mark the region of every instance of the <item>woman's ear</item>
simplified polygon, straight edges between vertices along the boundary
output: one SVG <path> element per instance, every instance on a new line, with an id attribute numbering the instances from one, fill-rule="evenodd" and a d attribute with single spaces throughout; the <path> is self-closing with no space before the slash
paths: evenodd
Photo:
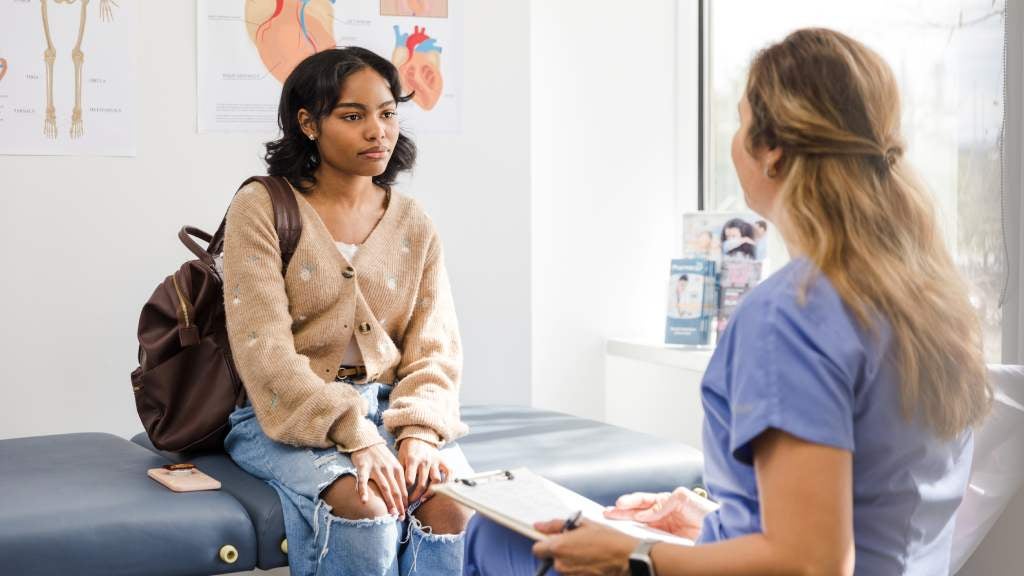
<path id="1" fill-rule="evenodd" d="M 767 149 L 760 159 L 762 164 L 763 170 L 765 175 L 771 177 L 778 173 L 783 155 L 783 149 L 779 146 Z"/>
<path id="2" fill-rule="evenodd" d="M 317 133 L 316 124 L 312 116 L 306 109 L 302 108 L 297 112 L 297 120 L 300 128 L 306 136 L 312 139 L 316 139 Z"/>

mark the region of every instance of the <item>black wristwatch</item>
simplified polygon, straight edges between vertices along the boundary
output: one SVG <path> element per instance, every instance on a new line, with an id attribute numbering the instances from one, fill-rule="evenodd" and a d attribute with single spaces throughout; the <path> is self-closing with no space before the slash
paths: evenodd
<path id="1" fill-rule="evenodd" d="M 650 548 L 658 542 L 655 540 L 641 540 L 631 554 L 629 560 L 630 576 L 656 576 L 654 571 L 653 562 L 650 556 Z"/>

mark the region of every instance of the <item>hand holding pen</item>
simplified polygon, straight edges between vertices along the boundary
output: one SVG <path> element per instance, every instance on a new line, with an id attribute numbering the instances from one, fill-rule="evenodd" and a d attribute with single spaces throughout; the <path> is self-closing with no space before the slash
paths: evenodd
<path id="1" fill-rule="evenodd" d="M 533 547 L 533 555 L 548 560 L 537 574 L 542 574 L 553 566 L 564 576 L 578 576 L 586 574 L 619 574 L 628 569 L 630 555 L 639 543 L 638 539 L 602 523 L 581 518 L 575 514 L 568 522 L 553 520 L 534 524 L 534 528 L 550 537 L 535 543 Z"/>
<path id="2" fill-rule="evenodd" d="M 564 533 L 573 530 L 577 527 L 582 515 L 582 511 L 578 511 L 570 516 L 561 527 L 560 533 Z M 544 576 L 552 567 L 554 563 L 554 557 L 547 557 L 538 569 L 535 576 Z"/>

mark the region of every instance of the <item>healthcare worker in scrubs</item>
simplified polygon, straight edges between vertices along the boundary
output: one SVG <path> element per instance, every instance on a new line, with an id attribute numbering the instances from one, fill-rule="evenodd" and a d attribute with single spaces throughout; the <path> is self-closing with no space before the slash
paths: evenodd
<path id="1" fill-rule="evenodd" d="M 906 162 L 900 130 L 900 96 L 890 68 L 876 53 L 843 34 L 823 29 L 804 29 L 761 51 L 754 59 L 737 112 L 742 123 L 732 143 L 732 158 L 749 207 L 779 228 L 792 261 L 753 290 L 739 306 L 719 342 L 703 381 L 705 477 L 709 501 L 681 488 L 670 494 L 633 494 L 622 497 L 608 516 L 635 519 L 697 540 L 693 547 L 644 542 L 590 522 L 561 535 L 562 518 L 537 525 L 552 538 L 534 544 L 478 517 L 471 523 L 467 537 L 465 574 L 532 574 L 541 559 L 553 557 L 561 574 L 754 575 L 777 574 L 947 575 L 955 513 L 966 487 L 973 446 L 971 428 L 983 420 L 992 398 L 982 354 L 980 327 L 963 282 L 937 228 L 932 199 Z"/>

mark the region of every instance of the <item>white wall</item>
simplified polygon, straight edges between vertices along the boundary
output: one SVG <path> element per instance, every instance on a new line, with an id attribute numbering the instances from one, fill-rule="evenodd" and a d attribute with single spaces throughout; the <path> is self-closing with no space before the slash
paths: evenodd
<path id="1" fill-rule="evenodd" d="M 625 10 L 622 4 L 568 0 L 533 2 L 531 18 L 532 114 L 532 355 L 532 404 L 598 419 L 604 415 L 604 339 L 609 336 L 660 338 L 663 319 L 664 284 L 674 244 L 676 160 L 675 1 L 651 0 Z M 694 179 L 679 177 L 689 185 Z"/>
<path id="2" fill-rule="evenodd" d="M 703 450 L 703 433 L 704 413 L 701 398 L 700 385 L 705 371 L 685 368 L 647 360 L 641 360 L 608 353 L 604 363 L 607 386 L 605 392 L 605 418 L 608 423 L 686 444 L 699 450 Z"/>
<path id="3" fill-rule="evenodd" d="M 249 174 L 262 173 L 261 143 L 272 135 L 195 134 L 195 2 L 140 2 L 139 36 L 134 47 L 138 55 L 137 158 L 59 157 L 0 157 L 0 242 L 5 270 L 0 287 L 0 438 L 91 430 L 130 435 L 140 430 L 128 378 L 136 363 L 138 311 L 158 283 L 189 255 L 176 239 L 177 228 L 186 223 L 214 229 L 238 184 Z M 464 402 L 528 403 L 530 369 L 529 164 L 529 4 L 518 2 L 481 2 L 465 1 L 465 69 L 463 133 L 457 136 L 419 136 L 420 162 L 408 191 L 421 200 L 435 220 L 443 236 L 465 344 Z"/>

